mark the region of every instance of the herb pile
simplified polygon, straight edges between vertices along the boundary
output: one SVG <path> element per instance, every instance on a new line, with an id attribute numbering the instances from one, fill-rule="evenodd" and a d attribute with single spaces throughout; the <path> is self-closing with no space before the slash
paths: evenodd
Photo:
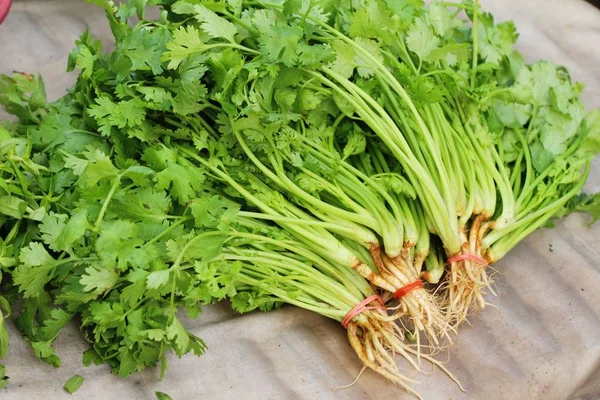
<path id="1" fill-rule="evenodd" d="M 6 317 L 13 312 L 16 325 L 39 358 L 52 365 L 61 365 L 52 344 L 64 326 L 75 320 L 91 347 L 83 356 L 84 365 L 106 363 L 122 376 L 159 364 L 163 376 L 168 353 L 202 355 L 207 345 L 180 322 L 180 309 L 197 318 L 201 305 L 227 299 L 238 312 L 274 309 L 287 302 L 342 322 L 350 343 L 363 364 L 414 393 L 411 380 L 397 369 L 396 355 L 419 371 L 423 359 L 450 373 L 433 357 L 471 312 L 484 305 L 483 293 L 490 283 L 486 270 L 531 232 L 576 209 L 600 217 L 600 197 L 579 195 L 594 156 L 600 151 L 600 111 L 587 114 L 579 99 L 583 85 L 571 82 L 567 70 L 545 61 L 528 65 L 513 47 L 518 35 L 512 22 L 497 23 L 474 2 L 425 4 L 420 0 L 293 0 L 269 2 L 234 0 L 129 1 L 119 4 L 95 0 L 105 11 L 116 42 L 112 52 L 103 52 L 102 44 L 84 31 L 70 55 L 68 70 L 81 69 L 76 85 L 59 101 L 48 103 L 41 78 L 22 73 L 0 77 L 0 104 L 17 119 L 0 124 L 0 288 L 0 359 L 8 349 Z M 148 5 L 161 7 L 159 19 L 144 18 Z"/>

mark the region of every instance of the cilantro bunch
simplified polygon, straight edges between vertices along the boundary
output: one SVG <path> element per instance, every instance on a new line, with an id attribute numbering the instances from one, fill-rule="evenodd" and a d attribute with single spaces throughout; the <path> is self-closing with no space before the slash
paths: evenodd
<path id="1" fill-rule="evenodd" d="M 92 348 L 84 354 L 84 363 L 107 363 L 122 376 L 160 363 L 164 372 L 168 352 L 202 354 L 207 345 L 184 327 L 179 309 L 196 318 L 202 305 L 228 298 L 237 311 L 269 310 L 287 302 L 342 322 L 362 301 L 380 293 L 394 313 L 371 309 L 353 316 L 347 326 L 349 342 L 365 365 L 410 390 L 409 379 L 398 372 L 393 354 L 399 354 L 418 371 L 420 357 L 448 371 L 420 346 L 424 334 L 433 353 L 477 305 L 484 306 L 483 292 L 490 282 L 485 265 L 498 261 L 529 233 L 576 209 L 598 216 L 598 196 L 579 195 L 594 156 L 600 151 L 600 112 L 587 113 L 579 98 L 583 85 L 572 82 L 566 69 L 542 60 L 528 66 L 513 46 L 518 36 L 512 21 L 498 24 L 473 1 L 423 4 L 422 0 L 292 0 L 260 1 L 168 0 L 113 2 L 93 0 L 105 10 L 116 43 L 109 53 L 85 31 L 69 56 L 68 70 L 81 69 L 76 85 L 60 100 L 48 104 L 41 79 L 24 73 L 0 78 L 0 104 L 17 119 L 0 124 L 0 272 L 0 356 L 5 355 L 8 341 L 3 319 L 23 297 L 15 322 L 40 359 L 57 366 L 60 362 L 51 344 L 65 325 L 75 319 Z M 159 19 L 146 18 L 147 5 L 159 6 Z"/>
<path id="2" fill-rule="evenodd" d="M 474 301 L 484 305 L 481 289 L 490 283 L 481 264 L 494 263 L 532 231 L 573 207 L 567 204 L 582 189 L 592 157 L 598 152 L 596 112 L 587 117 L 579 99 L 581 84 L 572 84 L 565 70 L 546 61 L 527 66 L 512 46 L 518 37 L 512 23 L 494 24 L 492 16 L 480 10 L 477 2 L 454 5 L 454 10 L 435 1 L 428 9 L 411 3 L 375 1 L 346 2 L 334 11 L 330 2 L 287 1 L 280 4 L 250 4 L 237 14 L 210 4 L 173 3 L 171 13 L 187 18 L 187 26 L 178 27 L 163 56 L 169 70 L 178 71 L 196 57 L 207 57 L 208 69 L 216 77 L 221 66 L 231 63 L 229 79 L 217 80 L 208 92 L 223 111 L 217 119 L 221 135 L 235 135 L 232 147 L 239 146 L 266 181 L 274 184 L 296 203 L 323 223 L 353 226 L 353 233 L 341 233 L 339 228 L 327 228 L 369 249 L 376 271 L 361 269 L 362 275 L 381 288 L 395 293 L 421 272 L 420 261 L 428 256 L 424 249 L 415 257 L 413 249 L 429 247 L 430 239 L 404 227 L 424 226 L 440 240 L 451 266 L 441 297 L 445 321 L 429 311 L 431 303 L 421 291 L 401 300 L 418 329 L 425 328 L 431 339 L 450 324 L 464 321 Z M 394 182 L 373 182 L 373 153 L 380 150 L 379 170 Z M 440 263 L 432 263 L 432 269 L 421 275 L 434 284 L 441 274 Z M 212 29 L 212 25 L 227 26 L 227 32 Z M 356 162 L 367 153 L 371 162 Z M 467 12 L 468 20 L 458 18 L 461 11 Z M 416 297 L 421 297 L 413 308 L 408 304 Z M 373 145 L 360 141 L 368 136 Z M 349 171 L 343 178 L 339 171 Z"/>
<path id="3" fill-rule="evenodd" d="M 16 123 L 7 123 L 4 157 L 10 166 L 5 182 L 16 205 L 13 212 L 4 211 L 3 227 L 13 226 L 3 240 L 3 269 L 10 281 L 2 283 L 15 303 L 17 290 L 24 297 L 16 319 L 17 326 L 38 357 L 51 365 L 60 366 L 52 343 L 66 325 L 75 319 L 91 347 L 83 356 L 84 365 L 106 363 L 123 376 L 160 363 L 163 376 L 166 368 L 166 355 L 172 351 L 181 356 L 190 352 L 200 355 L 207 349 L 204 341 L 185 329 L 179 310 L 185 309 L 189 317 L 198 317 L 200 306 L 228 298 L 236 311 L 270 310 L 284 303 L 300 306 L 341 322 L 354 306 L 375 293 L 359 274 L 342 265 L 325 259 L 285 230 L 260 221 L 270 216 L 253 211 L 240 211 L 241 205 L 226 193 L 228 189 L 201 168 L 195 167 L 164 144 L 139 144 L 144 151 L 135 158 L 128 158 L 124 148 L 113 143 L 115 137 L 106 138 L 92 132 L 77 98 L 69 95 L 52 104 L 43 101 L 35 108 L 30 94 L 44 88 L 41 79 L 18 74 L 3 79 L 15 96 L 4 99 L 6 108 L 26 110 Z M 404 332 L 391 322 L 384 311 L 368 310 L 355 316 L 347 325 L 349 341 L 363 363 L 413 392 L 393 361 L 392 353 L 399 353 L 416 368 L 417 350 L 403 342 Z M 30 186 L 22 188 L 12 187 L 12 175 L 21 173 Z M 6 353 L 8 338 L 3 324 L 2 349 Z M 10 303 L 2 298 L 2 310 L 10 313 Z M 22 169 L 14 169 L 11 159 L 22 163 Z M 424 354 L 424 359 L 440 364 Z"/>

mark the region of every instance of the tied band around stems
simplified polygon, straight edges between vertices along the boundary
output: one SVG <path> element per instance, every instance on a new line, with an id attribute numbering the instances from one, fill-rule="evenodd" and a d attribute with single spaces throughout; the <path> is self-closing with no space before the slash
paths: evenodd
<path id="1" fill-rule="evenodd" d="M 474 261 L 484 266 L 488 264 L 486 260 L 480 256 L 473 254 L 472 254 L 466 253 L 468 254 L 464 254 L 453 256 L 448 258 L 447 263 L 450 264 L 456 262 L 463 261 L 467 260 Z"/>
<path id="2" fill-rule="evenodd" d="M 423 288 L 423 283 L 421 280 L 417 280 L 402 287 L 397 290 L 394 294 L 394 299 L 399 300 L 414 290 L 421 288 Z"/>
<path id="3" fill-rule="evenodd" d="M 381 297 L 377 295 L 371 295 L 363 300 L 363 301 L 354 306 L 348 313 L 345 317 L 342 322 L 342 327 L 346 328 L 351 319 L 357 315 L 363 312 L 368 310 L 379 309 L 386 310 L 384 303 Z M 376 301 L 380 303 L 380 305 L 372 306 L 367 306 L 371 301 Z"/>

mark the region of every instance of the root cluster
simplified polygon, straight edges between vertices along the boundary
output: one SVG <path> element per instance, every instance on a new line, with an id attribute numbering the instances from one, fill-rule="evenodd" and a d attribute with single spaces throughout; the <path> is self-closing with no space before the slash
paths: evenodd
<path id="1" fill-rule="evenodd" d="M 443 371 L 460 386 L 458 380 L 434 356 L 451 344 L 451 333 L 473 313 L 485 307 L 484 295 L 488 291 L 493 292 L 489 263 L 481 245 L 483 236 L 492 226 L 482 215 L 474 219 L 468 234 L 464 233 L 464 244 L 458 254 L 451 255 L 444 280 L 434 291 L 420 285 L 396 300 L 393 293 L 420 279 L 414 260 L 406 252 L 396 257 L 389 257 L 376 245 L 371 246 L 370 253 L 377 268 L 376 272 L 363 263 L 355 268 L 375 286 L 385 291 L 383 297 L 392 315 L 379 311 L 371 311 L 360 314 L 347 327 L 350 344 L 366 367 L 372 369 L 416 396 L 420 397 L 412 385 L 420 383 L 413 378 L 399 371 L 397 364 L 396 354 L 417 373 L 422 371 L 423 361 Z M 406 332 L 411 332 L 410 342 Z"/>
<path id="2" fill-rule="evenodd" d="M 411 385 L 420 384 L 420 382 L 400 371 L 397 362 L 396 355 L 400 356 L 416 373 L 423 372 L 423 364 L 439 368 L 461 387 L 458 379 L 439 361 L 434 358 L 431 353 L 424 353 L 422 346 L 406 343 L 403 329 L 393 322 L 387 319 L 385 313 L 378 311 L 370 311 L 363 313 L 347 326 L 347 333 L 349 342 L 364 365 L 385 377 L 417 397 L 422 398 Z"/>
<path id="3" fill-rule="evenodd" d="M 442 311 L 448 324 L 454 328 L 466 321 L 469 316 L 484 308 L 486 304 L 484 296 L 488 291 L 495 294 L 493 288 L 492 274 L 487 273 L 494 270 L 489 267 L 490 263 L 483 251 L 481 246 L 483 234 L 491 227 L 491 223 L 484 222 L 484 217 L 480 215 L 474 220 L 469 233 L 468 239 L 458 255 L 473 257 L 450 263 L 445 280 L 438 290 Z"/>

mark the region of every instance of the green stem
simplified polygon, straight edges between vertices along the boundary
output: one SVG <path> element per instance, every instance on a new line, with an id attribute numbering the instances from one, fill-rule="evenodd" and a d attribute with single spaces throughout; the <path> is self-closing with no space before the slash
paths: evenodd
<path id="1" fill-rule="evenodd" d="M 296 225 L 281 223 L 281 225 L 292 233 L 301 238 L 303 242 L 307 241 L 311 243 L 313 248 L 318 249 L 318 253 L 345 266 L 352 268 L 356 262 L 356 258 L 353 254 L 343 247 L 339 241 L 325 229 L 318 229 L 318 227 L 307 227 L 311 229 L 302 228 Z M 217 168 L 193 152 L 185 148 L 181 147 L 179 150 L 203 165 L 218 177 L 226 182 L 249 202 L 253 204 L 267 214 L 278 216 L 285 216 L 263 202 L 252 194 L 236 181 L 228 174 Z"/>
<path id="2" fill-rule="evenodd" d="M 244 211 L 240 211 L 237 215 L 244 217 L 269 220 L 277 222 L 282 222 L 292 224 L 316 226 L 322 227 L 340 233 L 345 233 L 345 234 L 355 238 L 360 238 L 361 236 L 356 229 L 337 223 L 326 222 L 318 220 L 307 220 L 294 217 L 283 217 L 283 216 L 260 213 Z"/>
<path id="3" fill-rule="evenodd" d="M 271 180 L 276 184 L 287 191 L 312 205 L 317 208 L 322 209 L 323 211 L 366 226 L 376 226 L 376 222 L 363 208 L 363 212 L 353 212 L 341 209 L 318 199 L 300 188 L 291 180 L 287 176 L 282 166 L 279 166 L 276 160 L 271 159 L 271 164 L 278 165 L 274 172 L 258 159 L 252 150 L 248 146 L 240 132 L 234 129 L 234 133 L 240 145 L 246 154 L 255 165 Z"/>
<path id="4" fill-rule="evenodd" d="M 182 218 L 178 220 L 165 229 L 148 241 L 141 247 L 144 248 L 156 242 L 179 226 L 192 219 L 192 217 L 182 217 Z"/>
<path id="5" fill-rule="evenodd" d="M 478 58 L 478 17 L 479 9 L 478 11 L 479 4 L 479 0 L 474 0 L 473 5 L 473 25 L 472 29 L 473 47 L 472 65 L 471 76 L 471 89 L 475 88 L 476 83 L 476 79 Z"/>
<path id="6" fill-rule="evenodd" d="M 330 278 L 319 273 L 311 266 L 309 266 L 296 259 L 272 252 L 263 252 L 250 250 L 245 252 L 242 249 L 242 254 L 238 255 L 228 254 L 223 254 L 222 259 L 229 260 L 236 260 L 245 261 L 254 265 L 259 269 L 264 265 L 269 265 L 269 268 L 285 276 L 289 276 L 291 272 L 299 274 L 294 278 L 303 281 L 308 285 L 305 290 L 316 297 L 338 307 L 345 307 L 343 299 L 351 304 L 357 301 L 348 293 L 342 285 Z"/>
<path id="7" fill-rule="evenodd" d="M 104 200 L 102 207 L 98 216 L 95 223 L 93 228 L 94 232 L 98 232 L 101 224 L 110 202 L 117 189 L 120 185 L 121 181 L 121 173 L 115 177 L 115 180 L 109 192 Z"/>
<path id="8" fill-rule="evenodd" d="M 243 274 L 240 274 L 239 279 L 252 286 L 261 288 L 267 292 L 272 294 L 286 303 L 315 312 L 335 320 L 341 321 L 349 311 L 351 309 L 345 310 L 336 310 L 329 307 L 317 306 L 306 301 L 301 301 L 303 297 L 293 298 L 284 291 L 265 284 L 259 280 Z"/>
<path id="9" fill-rule="evenodd" d="M 591 163 L 587 162 L 585 168 L 585 170 L 582 177 L 577 184 L 570 189 L 567 193 L 555 201 L 517 221 L 507 226 L 502 229 L 496 230 L 489 234 L 483 241 L 483 248 L 489 248 L 494 246 L 494 254 L 497 256 L 502 256 L 527 235 L 542 225 L 553 215 L 558 211 L 574 196 L 580 191 L 586 180 L 590 170 Z M 523 227 L 528 227 L 502 247 L 494 245 L 498 240 Z M 498 260 L 495 257 L 494 261 Z"/>
<path id="10" fill-rule="evenodd" d="M 461 241 L 458 232 L 458 227 L 453 204 L 448 205 L 443 199 L 430 175 L 414 157 L 411 152 L 410 147 L 406 142 L 397 127 L 381 107 L 374 100 L 358 87 L 332 71 L 324 69 L 327 74 L 332 76 L 347 92 L 327 78 L 312 71 L 304 71 L 308 74 L 316 78 L 339 94 L 355 108 L 361 117 L 382 140 L 407 171 L 419 194 L 428 214 L 440 216 L 435 219 L 437 231 L 444 239 L 446 246 L 456 252 L 460 249 Z M 376 115 L 366 102 L 380 114 Z M 389 128 L 394 134 L 387 133 Z"/>
<path id="11" fill-rule="evenodd" d="M 259 242 L 263 242 L 275 245 L 282 249 L 295 253 L 313 262 L 319 270 L 336 278 L 350 290 L 357 291 L 353 294 L 358 298 L 362 298 L 373 294 L 371 287 L 359 274 L 345 266 L 337 267 L 336 264 L 329 262 L 317 254 L 307 245 L 294 241 L 286 241 L 274 239 L 265 236 L 244 232 L 229 232 L 228 235 L 243 238 L 247 238 L 253 241 L 253 243 Z"/>

